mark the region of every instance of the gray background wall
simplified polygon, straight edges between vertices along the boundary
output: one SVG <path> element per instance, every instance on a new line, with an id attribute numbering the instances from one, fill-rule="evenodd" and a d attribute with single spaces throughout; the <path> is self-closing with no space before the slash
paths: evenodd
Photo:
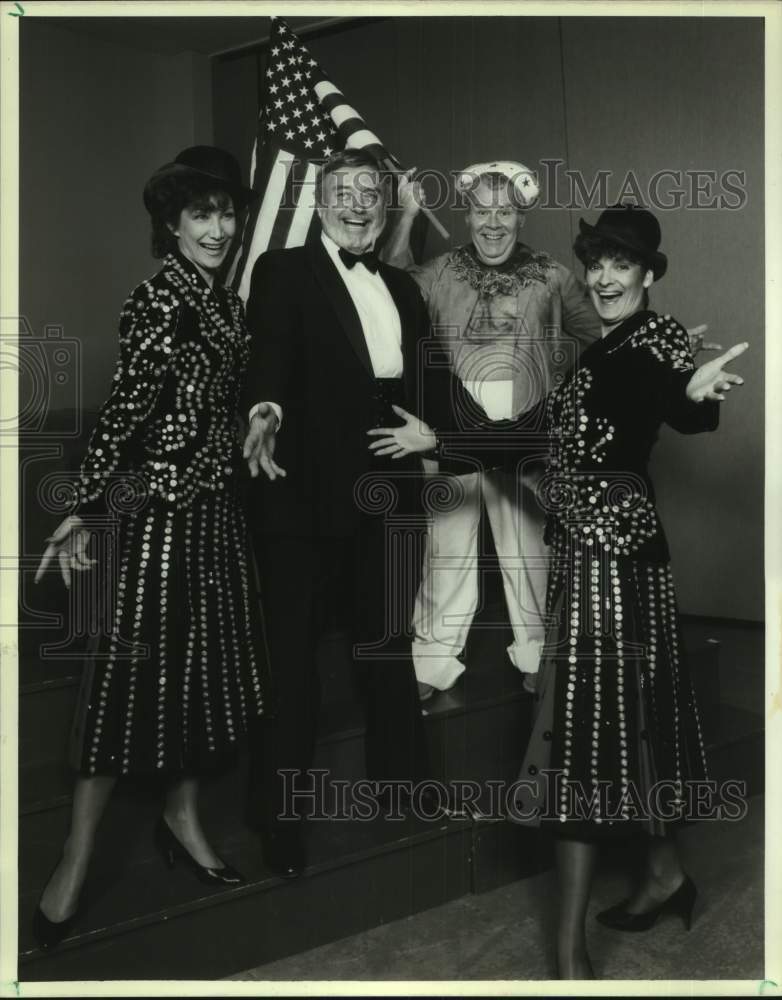
<path id="1" fill-rule="evenodd" d="M 705 321 L 724 346 L 745 338 L 752 347 L 739 366 L 748 384 L 724 406 L 717 434 L 686 439 L 664 429 L 654 464 L 660 502 L 671 544 L 682 609 L 689 613 L 759 620 L 763 619 L 763 345 L 764 327 L 763 102 L 763 33 L 760 19 L 451 18 L 387 18 L 307 41 L 313 53 L 403 163 L 447 172 L 479 159 L 517 158 L 534 168 L 545 158 L 558 158 L 590 179 L 600 168 L 612 171 L 611 193 L 631 168 L 642 185 L 659 169 L 744 170 L 749 197 L 741 211 L 675 210 L 660 213 L 670 272 L 653 292 L 652 304 L 689 325 Z M 26 20 L 21 35 L 21 284 L 22 310 L 39 334 L 47 321 L 61 324 L 83 343 L 84 405 L 97 407 L 108 389 L 116 353 L 116 317 L 128 289 L 154 269 L 139 191 L 152 169 L 191 143 L 213 141 L 233 151 L 247 169 L 261 85 L 258 52 L 210 60 L 189 34 L 184 52 L 169 44 L 164 52 L 150 25 L 148 48 L 136 23 L 131 46 L 118 31 L 100 33 L 70 18 L 59 23 Z M 574 267 L 570 246 L 580 215 L 595 220 L 597 208 L 535 210 L 528 216 L 525 239 Z M 464 239 L 463 217 L 447 209 L 438 212 L 456 244 Z M 441 252 L 448 244 L 432 231 L 426 253 Z M 257 17 L 258 27 L 248 38 L 265 35 L 269 21 Z M 55 388 L 53 405 L 67 405 L 67 395 Z"/>

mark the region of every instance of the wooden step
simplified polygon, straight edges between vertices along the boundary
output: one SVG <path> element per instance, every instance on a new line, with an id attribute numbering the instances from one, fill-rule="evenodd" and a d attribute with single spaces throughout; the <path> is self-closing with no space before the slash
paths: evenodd
<path id="1" fill-rule="evenodd" d="M 225 890 L 205 888 L 186 869 L 169 872 L 149 848 L 154 818 L 151 804 L 128 799 L 118 807 L 97 851 L 84 893 L 90 904 L 72 937 L 50 954 L 37 951 L 28 931 L 38 892 L 29 890 L 20 896 L 20 978 L 24 980 L 125 979 L 212 979 L 301 951 L 456 898 L 470 891 L 471 822 L 454 820 L 425 823 L 420 820 L 310 823 L 310 866 L 294 883 L 274 878 L 264 870 L 256 837 L 230 817 L 214 842 L 226 861 L 241 869 L 249 881 L 246 886 Z M 25 852 L 40 850 L 40 840 L 51 841 L 52 830 L 42 830 Z M 208 946 L 193 948 L 193 941 L 208 942 Z"/>

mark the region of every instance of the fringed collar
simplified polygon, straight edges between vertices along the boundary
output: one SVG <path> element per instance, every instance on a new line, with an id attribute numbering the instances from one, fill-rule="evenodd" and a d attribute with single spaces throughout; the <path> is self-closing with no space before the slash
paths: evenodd
<path id="1" fill-rule="evenodd" d="M 519 243 L 509 258 L 500 265 L 488 265 L 480 261 L 472 244 L 458 248 L 451 253 L 448 264 L 459 280 L 464 280 L 483 297 L 492 297 L 496 295 L 513 295 L 534 281 L 545 283 L 554 262 L 550 255 L 542 251 L 534 251 L 526 245 Z"/>

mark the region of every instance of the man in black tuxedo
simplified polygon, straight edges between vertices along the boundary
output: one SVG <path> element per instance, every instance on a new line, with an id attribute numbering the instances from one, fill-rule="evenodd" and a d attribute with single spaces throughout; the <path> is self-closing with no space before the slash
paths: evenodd
<path id="1" fill-rule="evenodd" d="M 429 332 L 429 319 L 419 291 L 409 274 L 378 261 L 373 247 L 385 224 L 385 187 L 378 164 L 364 151 L 346 151 L 325 164 L 315 189 L 323 236 L 316 244 L 263 254 L 254 266 L 246 316 L 254 340 L 247 375 L 246 401 L 252 417 L 244 452 L 254 479 L 251 510 L 276 703 L 274 714 L 261 722 L 251 751 L 250 814 L 260 826 L 266 863 L 280 874 L 294 877 L 305 864 L 301 823 L 276 818 L 291 808 L 279 770 L 311 767 L 321 700 L 315 654 L 330 590 L 344 585 L 341 601 L 351 613 L 353 644 L 380 644 L 372 657 L 353 652 L 366 703 L 366 768 L 370 780 L 417 780 L 427 777 L 426 746 L 408 636 L 398 634 L 409 622 L 418 566 L 396 564 L 388 554 L 384 509 L 413 511 L 418 465 L 416 456 L 379 456 L 369 449 L 368 429 L 400 423 L 391 408 L 395 403 L 414 413 L 420 412 L 418 344 Z M 410 579 L 398 589 L 401 573 Z"/>

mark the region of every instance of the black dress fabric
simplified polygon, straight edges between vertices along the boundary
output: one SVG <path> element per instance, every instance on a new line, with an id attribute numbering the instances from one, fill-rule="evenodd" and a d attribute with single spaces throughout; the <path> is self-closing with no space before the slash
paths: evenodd
<path id="1" fill-rule="evenodd" d="M 662 422 L 688 434 L 717 427 L 718 405 L 688 402 L 684 391 L 694 369 L 687 333 L 673 318 L 644 311 L 632 316 L 584 352 L 575 371 L 547 398 L 546 413 L 551 442 L 550 466 L 538 490 L 547 511 L 547 539 L 552 549 L 547 601 L 548 631 L 537 682 L 535 720 L 511 814 L 514 821 L 536 825 L 551 822 L 562 835 L 589 838 L 641 829 L 656 835 L 687 814 L 692 784 L 708 777 L 697 706 L 679 635 L 676 599 L 666 538 L 658 516 L 647 463 Z"/>
<path id="2" fill-rule="evenodd" d="M 235 413 L 250 346 L 241 302 L 231 290 L 209 285 L 186 258 L 170 255 L 158 273 L 131 292 L 120 317 L 120 357 L 110 397 L 103 406 L 81 467 L 76 512 L 91 526 L 107 533 L 106 557 L 97 569 L 105 621 L 85 668 L 72 734 L 71 760 L 83 774 L 199 773 L 218 765 L 234 750 L 250 719 L 262 714 L 267 678 L 262 622 L 238 475 L 242 461 Z"/>

